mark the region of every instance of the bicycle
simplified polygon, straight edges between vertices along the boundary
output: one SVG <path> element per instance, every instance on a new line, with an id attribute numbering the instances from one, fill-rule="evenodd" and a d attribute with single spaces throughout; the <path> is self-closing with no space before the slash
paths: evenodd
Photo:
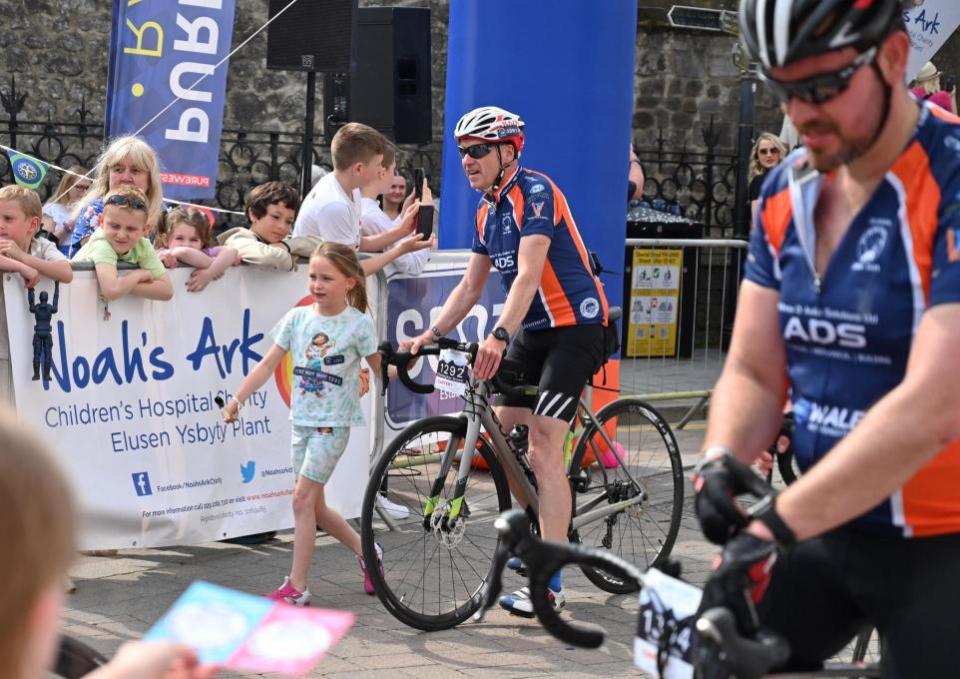
<path id="1" fill-rule="evenodd" d="M 489 401 L 494 392 L 535 395 L 537 387 L 524 384 L 521 370 L 506 360 L 491 382 L 477 382 L 465 365 L 474 359 L 477 346 L 441 337 L 437 344 L 422 349 L 418 357 L 452 350 L 465 353 L 468 360 L 458 367 L 441 360 L 440 372 L 455 373 L 464 385 L 465 408 L 461 416 L 432 416 L 407 426 L 380 455 L 371 473 L 362 506 L 361 533 L 364 559 L 376 563 L 375 542 L 384 547 L 383 568 L 370 571 L 377 596 L 392 615 L 409 626 L 428 631 L 452 628 L 471 617 L 482 604 L 482 593 L 499 539 L 492 522 L 511 505 L 510 487 L 527 508 L 527 518 L 535 527 L 539 503 L 535 476 L 526 458 L 526 436 L 522 429 L 504 433 Z M 568 438 L 571 455 L 567 473 L 574 493 L 570 540 L 585 541 L 653 566 L 666 561 L 678 533 L 683 501 L 682 461 L 670 426 L 648 403 L 625 396 L 610 403 L 594 414 L 582 399 Z M 396 366 L 399 380 L 415 393 L 431 393 L 435 387 L 414 382 L 406 366 L 415 357 L 383 344 L 384 390 L 388 365 Z M 598 587 L 613 594 L 635 591 L 636 583 L 584 564 L 581 570 Z M 405 507 L 408 515 L 398 518 L 378 508 L 376 497 L 386 487 L 390 502 Z M 473 463 L 479 457 L 490 471 L 475 471 Z"/>
<path id="2" fill-rule="evenodd" d="M 656 665 L 661 677 L 671 657 L 676 658 L 679 650 L 693 649 L 697 656 L 696 676 L 705 678 L 734 677 L 738 679 L 823 677 L 873 678 L 881 676 L 879 665 L 831 664 L 814 671 L 767 674 L 769 669 L 784 664 L 789 657 L 789 646 L 784 639 L 771 635 L 755 640 L 739 636 L 731 610 L 714 607 L 691 620 L 677 620 L 671 615 L 663 615 L 658 622 Z M 586 648 L 598 648 L 605 636 L 601 631 L 588 629 L 566 622 L 552 606 L 546 596 L 550 574 L 567 565 L 605 569 L 644 588 L 652 588 L 650 575 L 632 564 L 606 551 L 587 548 L 582 545 L 544 542 L 531 533 L 526 516 L 514 510 L 502 515 L 495 523 L 501 539 L 494 560 L 490 585 L 485 597 L 484 611 L 495 604 L 502 588 L 502 571 L 509 557 L 516 556 L 528 563 L 530 597 L 536 617 L 549 633 L 565 643 Z M 697 635 L 685 633 L 692 626 Z"/>

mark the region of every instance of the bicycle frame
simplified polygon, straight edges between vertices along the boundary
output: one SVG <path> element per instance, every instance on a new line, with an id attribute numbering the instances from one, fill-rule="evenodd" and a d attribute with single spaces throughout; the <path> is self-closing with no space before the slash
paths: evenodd
<path id="1" fill-rule="evenodd" d="M 481 430 L 485 430 L 491 440 L 496 457 L 503 467 L 513 491 L 521 503 L 539 517 L 539 497 L 536 489 L 530 481 L 513 444 L 502 428 L 493 408 L 489 403 L 490 387 L 487 382 L 478 382 L 471 375 L 466 396 L 466 405 L 462 416 L 467 420 L 467 430 L 463 442 L 461 460 L 448 516 L 449 520 L 457 520 L 463 508 L 463 500 Z M 606 502 L 607 492 L 603 492 L 584 506 L 584 511 L 572 518 L 571 529 L 575 530 L 641 503 L 649 497 L 643 485 L 630 475 L 625 462 L 611 439 L 584 401 L 580 398 L 578 410 L 581 422 L 586 422 L 584 429 L 591 425 L 596 429 L 607 447 L 617 459 L 621 470 L 639 491 L 635 497 L 613 503 Z M 443 485 L 461 446 L 456 441 L 454 445 L 448 445 L 442 456 L 440 469 L 424 508 L 424 523 L 428 522 L 437 506 Z M 595 444 L 591 442 L 595 455 L 600 458 Z"/>
<path id="2" fill-rule="evenodd" d="M 635 497 L 617 502 L 603 504 L 608 496 L 605 490 L 583 506 L 580 513 L 572 519 L 570 527 L 574 530 L 641 503 L 648 498 L 648 494 L 643 484 L 634 478 L 630 473 L 627 466 L 607 432 L 596 418 L 583 399 L 580 399 L 578 412 L 581 422 L 585 419 L 589 420 L 589 424 L 583 426 L 579 431 L 574 433 L 576 439 L 591 424 L 599 434 L 607 448 L 615 457 L 619 463 L 619 467 L 629 480 L 639 491 Z M 594 442 L 589 442 L 596 459 L 600 460 L 600 452 Z M 606 478 L 606 470 L 601 466 L 601 472 Z"/>

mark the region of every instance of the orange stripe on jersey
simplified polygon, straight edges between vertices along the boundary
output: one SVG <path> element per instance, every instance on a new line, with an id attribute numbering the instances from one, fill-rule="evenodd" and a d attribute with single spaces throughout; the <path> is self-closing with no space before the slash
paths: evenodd
<path id="1" fill-rule="evenodd" d="M 559 226 L 564 220 L 572 241 L 576 248 L 584 267 L 588 271 L 592 271 L 589 255 L 564 195 L 554 183 L 548 177 L 543 176 L 551 186 L 554 195 L 555 225 Z M 609 306 L 601 283 L 598 278 L 594 277 L 602 308 L 603 318 L 603 324 L 607 323 Z"/>
<path id="2" fill-rule="evenodd" d="M 553 267 L 548 258 L 544 264 L 540 287 L 546 307 L 553 319 L 553 327 L 561 327 L 576 325 L 576 317 L 573 309 L 565 294 Z"/>
<path id="3" fill-rule="evenodd" d="M 929 157 L 919 141 L 914 141 L 898 159 L 891 170 L 904 186 L 906 205 L 906 212 L 913 243 L 912 255 L 921 279 L 925 300 L 929 300 L 931 285 L 932 257 L 934 238 L 938 223 L 937 213 L 941 198 L 939 185 L 931 173 Z"/>
<path id="4" fill-rule="evenodd" d="M 951 123 L 960 123 L 960 117 L 935 105 L 929 106 L 929 112 L 936 117 Z"/>
<path id="5" fill-rule="evenodd" d="M 960 441 L 955 441 L 942 450 L 913 477 L 904 485 L 902 492 L 904 515 L 907 525 L 911 527 L 913 535 L 917 537 L 929 536 L 960 531 L 960 496 L 958 492 L 956 480 L 960 477 Z"/>
<path id="6" fill-rule="evenodd" d="M 510 200 L 513 207 L 513 212 L 514 220 L 518 227 L 522 229 L 525 204 L 524 197 L 522 191 L 518 185 L 514 184 L 509 191 L 507 196 Z"/>
<path id="7" fill-rule="evenodd" d="M 479 208 L 478 208 L 476 216 L 476 228 L 480 241 L 483 242 L 483 231 L 487 216 L 489 212 L 489 207 L 485 204 Z"/>
<path id="8" fill-rule="evenodd" d="M 774 251 L 779 255 L 787 229 L 792 217 L 792 207 L 789 187 L 766 199 L 763 204 L 763 209 L 760 216 L 765 234 Z"/>

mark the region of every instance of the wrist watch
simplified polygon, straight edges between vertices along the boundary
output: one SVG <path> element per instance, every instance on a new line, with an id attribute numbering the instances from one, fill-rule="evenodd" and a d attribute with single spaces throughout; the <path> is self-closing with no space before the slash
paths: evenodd
<path id="1" fill-rule="evenodd" d="M 434 335 L 434 339 L 438 340 L 443 337 L 443 335 L 439 329 L 435 326 L 434 326 L 430 328 L 430 332 Z"/>
<path id="2" fill-rule="evenodd" d="M 494 338 L 505 343 L 505 344 L 509 344 L 510 340 L 510 336 L 508 332 L 505 328 L 498 326 L 493 330 L 492 335 Z"/>

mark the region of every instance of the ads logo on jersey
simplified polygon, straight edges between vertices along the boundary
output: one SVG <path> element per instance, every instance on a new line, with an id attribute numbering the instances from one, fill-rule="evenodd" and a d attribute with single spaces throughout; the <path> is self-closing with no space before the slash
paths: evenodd
<path id="1" fill-rule="evenodd" d="M 891 220 L 883 218 L 874 218 L 870 220 L 871 227 L 861 236 L 857 246 L 857 259 L 851 266 L 851 271 L 865 271 L 875 273 L 880 271 L 879 259 L 885 248 L 888 238 L 889 229 L 893 226 Z"/>
<path id="2" fill-rule="evenodd" d="M 600 305 L 597 299 L 591 297 L 583 300 L 579 307 L 581 315 L 586 318 L 591 319 L 595 318 L 600 313 Z"/>

